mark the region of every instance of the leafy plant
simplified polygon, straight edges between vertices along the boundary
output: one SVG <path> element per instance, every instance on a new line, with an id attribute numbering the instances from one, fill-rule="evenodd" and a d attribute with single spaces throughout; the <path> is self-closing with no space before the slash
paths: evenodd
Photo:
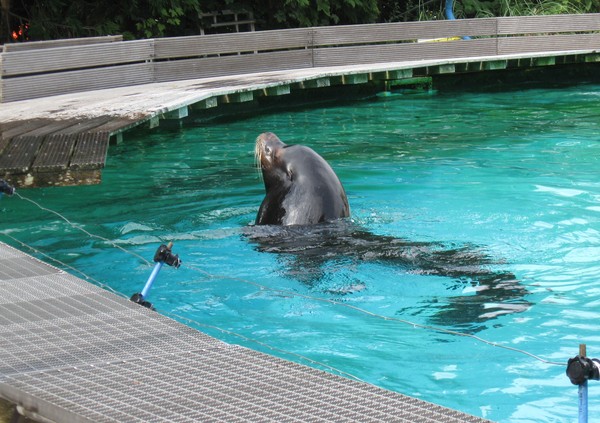
<path id="1" fill-rule="evenodd" d="M 175 27 L 181 25 L 181 18 L 184 13 L 183 8 L 179 7 L 176 7 L 171 9 L 161 8 L 157 17 L 149 17 L 135 24 L 137 31 L 142 33 L 145 38 L 162 37 L 165 35 L 165 30 L 169 27 Z"/>
<path id="2" fill-rule="evenodd" d="M 265 22 L 272 21 L 271 26 L 299 27 L 320 26 L 325 25 L 346 24 L 374 22 L 379 14 L 378 5 L 376 0 L 282 0 L 270 13 L 258 12 Z M 256 5 L 255 11 L 262 9 L 258 1 Z M 271 15 L 273 19 L 269 18 Z"/>
<path id="3" fill-rule="evenodd" d="M 592 13 L 600 9 L 600 0 L 496 0 L 462 0 L 461 5 L 465 16 L 472 17 L 513 16 L 564 14 Z"/>
<path id="4" fill-rule="evenodd" d="M 5 38 L 10 30 L 27 23 L 30 40 L 77 37 L 95 35 L 122 34 L 127 39 L 200 34 L 200 11 L 209 12 L 229 9 L 252 11 L 256 20 L 256 29 L 267 29 L 362 23 L 444 19 L 444 0 L 190 0 L 43 0 L 23 0 L 3 3 L 2 12 L 11 18 L 2 23 Z M 600 0 L 455 0 L 454 11 L 458 18 L 572 13 L 591 13 L 600 11 Z"/>

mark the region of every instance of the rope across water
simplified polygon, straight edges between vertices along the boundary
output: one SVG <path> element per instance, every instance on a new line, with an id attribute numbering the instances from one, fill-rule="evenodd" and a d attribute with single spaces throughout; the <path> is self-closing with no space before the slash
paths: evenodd
<path id="1" fill-rule="evenodd" d="M 430 325 L 418 323 L 396 317 L 382 315 L 357 306 L 326 298 L 308 295 L 292 291 L 269 287 L 248 279 L 210 273 L 197 266 L 189 265 L 184 262 L 181 266 L 201 274 L 212 280 L 229 280 L 257 287 L 261 290 L 302 298 L 312 301 L 327 303 L 338 307 L 342 307 L 368 316 L 386 321 L 394 322 L 429 331 L 447 334 L 454 336 L 469 338 L 484 344 L 528 356 L 542 363 L 550 365 L 564 366 L 564 362 L 557 362 L 545 359 L 528 351 L 485 339 L 476 335 Z M 94 239 L 100 240 L 119 250 L 136 258 L 149 267 L 154 264 L 142 256 L 126 249 L 109 239 L 92 233 L 76 224 L 60 213 L 43 206 L 37 202 L 23 196 L 19 193 L 14 193 L 18 198 L 32 204 L 41 210 L 55 215 L 75 229 Z M 169 315 L 188 322 L 192 325 L 198 325 L 215 329 L 261 345 L 273 350 L 295 356 L 358 380 L 360 379 L 345 372 L 303 356 L 270 346 L 262 342 L 237 333 L 222 329 L 211 325 L 207 325 L 167 311 L 161 311 L 164 315 Z M 53 258 L 46 253 L 42 252 L 35 248 L 30 246 L 11 235 L 6 230 L 2 234 L 14 241 L 57 263 L 64 268 L 74 271 L 82 275 L 87 279 L 123 297 L 129 297 L 114 290 L 101 282 L 87 275 L 82 271 Z"/>

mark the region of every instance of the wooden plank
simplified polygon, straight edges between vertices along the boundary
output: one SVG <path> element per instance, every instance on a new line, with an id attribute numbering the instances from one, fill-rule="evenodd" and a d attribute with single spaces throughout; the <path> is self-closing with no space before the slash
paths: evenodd
<path id="1" fill-rule="evenodd" d="M 155 74 L 156 82 L 160 82 L 231 75 L 305 68 L 310 68 L 313 64 L 311 50 L 293 50 L 291 51 L 283 51 L 220 57 L 159 62 L 155 63 Z"/>
<path id="2" fill-rule="evenodd" d="M 77 140 L 70 163 L 70 168 L 74 170 L 90 170 L 103 168 L 105 164 L 109 143 L 109 132 L 94 132 L 92 133 L 82 133 L 77 136 Z"/>
<path id="3" fill-rule="evenodd" d="M 90 131 L 108 122 L 114 118 L 107 116 L 100 116 L 100 117 L 83 120 L 74 120 L 71 125 L 59 130 L 56 134 L 70 135 L 77 134 Z"/>
<path id="4" fill-rule="evenodd" d="M 600 14 L 587 14 L 583 15 L 560 15 L 472 19 L 448 21 L 431 21 L 339 26 L 314 28 L 314 46 L 375 43 L 393 41 L 455 37 L 466 35 L 472 36 L 501 35 L 537 33 L 596 31 L 600 29 Z"/>
<path id="5" fill-rule="evenodd" d="M 34 119 L 22 121 L 14 121 L 0 124 L 0 139 L 8 139 L 29 133 L 39 133 L 44 130 L 47 133 L 54 133 L 69 134 L 87 131 L 104 124 L 114 118 L 107 116 L 100 117 L 83 120 L 75 119 L 57 121 L 53 119 Z"/>
<path id="6" fill-rule="evenodd" d="M 25 173 L 29 171 L 45 138 L 49 135 L 57 132 L 72 125 L 74 121 L 62 121 L 41 120 L 37 121 L 33 121 L 31 126 L 27 126 L 30 130 L 17 136 L 11 138 L 0 156 L 0 171 L 11 173 Z"/>
<path id="7" fill-rule="evenodd" d="M 38 150 L 42 143 L 44 137 L 36 136 L 27 136 L 13 138 L 0 157 L 0 172 L 9 173 L 27 173 L 31 166 L 34 160 Z"/>
<path id="8" fill-rule="evenodd" d="M 105 123 L 89 131 L 90 133 L 94 132 L 103 133 L 107 133 L 109 136 L 122 131 L 135 127 L 141 119 L 128 118 L 122 117 L 123 118 L 116 117 L 111 119 Z"/>
<path id="9" fill-rule="evenodd" d="M 596 50 L 600 48 L 600 34 L 574 34 L 572 35 L 560 35 L 538 36 L 516 37 L 504 37 L 498 38 L 498 55 L 508 54 L 529 53 L 561 51 L 586 50 Z"/>
<path id="10" fill-rule="evenodd" d="M 295 29 L 251 32 L 209 35 L 186 37 L 164 38 L 155 40 L 155 58 L 158 60 L 162 59 L 183 57 L 190 58 L 204 56 L 271 50 L 297 49 L 306 48 L 311 44 L 312 34 L 309 28 Z"/>
<path id="11" fill-rule="evenodd" d="M 72 125 L 73 125 L 73 120 L 61 120 L 43 119 L 44 124 L 40 126 L 35 125 L 33 129 L 25 133 L 18 137 L 15 137 L 15 139 L 22 137 L 30 136 L 39 137 L 44 137 L 51 134 L 58 132 Z"/>
<path id="12" fill-rule="evenodd" d="M 7 102 L 70 93 L 143 84 L 153 82 L 153 63 L 142 63 L 114 67 L 93 69 L 37 75 L 2 79 L 3 87 L 3 102 Z"/>
<path id="13" fill-rule="evenodd" d="M 33 172 L 56 172 L 67 169 L 76 140 L 77 135 L 73 134 L 54 134 L 47 137 L 41 145 L 39 150 L 32 165 Z"/>
<path id="14" fill-rule="evenodd" d="M 498 18 L 498 35 L 523 34 L 548 33 L 594 31 L 600 30 L 600 14 L 580 14 L 578 15 L 556 15 L 534 16 L 506 17 Z"/>
<path id="15" fill-rule="evenodd" d="M 314 50 L 314 67 L 325 66 L 339 66 L 353 64 L 385 63 L 392 62 L 415 61 L 439 59 L 450 59 L 489 56 L 496 56 L 496 39 L 475 39 L 444 42 L 428 43 L 415 43 L 385 44 L 376 46 L 354 46 L 323 48 Z"/>
<path id="16" fill-rule="evenodd" d="M 355 25 L 321 27 L 313 28 L 314 34 L 314 46 L 338 46 L 350 44 L 360 44 L 381 43 L 391 41 L 414 41 L 420 39 L 442 38 L 451 37 L 492 35 L 496 33 L 496 22 L 494 18 L 487 18 L 483 19 L 477 19 L 446 21 L 432 21 Z"/>
<path id="17" fill-rule="evenodd" d="M 149 61 L 153 58 L 154 40 L 140 40 L 116 43 L 108 43 L 78 46 L 62 47 L 47 49 L 11 52 L 2 54 L 2 78 L 6 77 L 85 68 Z"/>
<path id="18" fill-rule="evenodd" d="M 2 123 L 0 131 L 0 138 L 4 140 L 8 140 L 21 135 L 42 127 L 48 125 L 50 121 L 46 119 L 32 119 L 34 120 L 19 121 L 6 123 Z"/>
<path id="19" fill-rule="evenodd" d="M 3 152 L 8 145 L 12 137 L 11 138 L 2 136 L 2 134 L 0 134 L 0 155 L 4 154 L 3 153 Z"/>
<path id="20" fill-rule="evenodd" d="M 399 23 L 339 26 L 279 31 L 262 31 L 255 34 L 227 34 L 191 37 L 184 37 L 156 40 L 156 58 L 191 57 L 202 55 L 233 53 L 243 51 L 266 50 L 302 47 L 305 39 L 310 44 L 311 30 L 315 46 L 376 43 L 431 38 L 459 37 L 464 35 L 475 36 L 494 35 L 498 32 L 502 34 L 516 34 L 536 32 L 583 31 L 599 29 L 598 14 L 591 15 L 569 15 L 505 18 L 492 18 L 444 21 L 405 22 Z M 502 30 L 497 30 L 497 25 L 502 25 Z"/>
<path id="21" fill-rule="evenodd" d="M 4 44 L 3 51 L 8 52 L 23 51 L 27 50 L 44 49 L 60 47 L 105 43 L 118 42 L 123 41 L 123 35 L 107 35 L 109 36 L 87 37 L 66 39 L 42 41 L 29 41 L 25 43 L 10 43 Z"/>

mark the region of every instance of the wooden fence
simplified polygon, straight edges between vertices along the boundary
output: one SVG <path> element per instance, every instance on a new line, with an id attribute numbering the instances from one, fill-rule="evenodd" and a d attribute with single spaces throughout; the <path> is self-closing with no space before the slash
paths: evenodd
<path id="1" fill-rule="evenodd" d="M 583 14 L 414 22 L 323 27 L 126 41 L 118 37 L 100 37 L 52 42 L 5 46 L 0 56 L 0 103 L 67 93 L 159 82 L 261 72 L 318 67 L 440 59 L 499 56 L 539 52 L 600 51 L 600 14 Z M 459 38 L 448 42 L 421 42 L 437 38 Z"/>

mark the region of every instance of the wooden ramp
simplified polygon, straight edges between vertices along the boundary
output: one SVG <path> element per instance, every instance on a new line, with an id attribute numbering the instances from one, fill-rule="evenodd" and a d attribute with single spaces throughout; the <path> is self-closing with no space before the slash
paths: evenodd
<path id="1" fill-rule="evenodd" d="M 91 184 L 100 183 L 101 171 L 104 166 L 109 145 L 110 133 L 132 125 L 131 119 L 112 119 L 108 117 L 99 117 L 85 120 L 73 119 L 63 120 L 41 119 L 3 123 L 0 132 L 0 177 L 8 180 L 19 187 L 36 186 Z"/>
<path id="2" fill-rule="evenodd" d="M 404 422 L 482 422 L 486 420 L 370 385 L 337 376 L 238 346 L 227 344 L 52 267 L 0 242 L 0 397 L 14 404 L 24 414 L 46 422 L 169 422 Z"/>

